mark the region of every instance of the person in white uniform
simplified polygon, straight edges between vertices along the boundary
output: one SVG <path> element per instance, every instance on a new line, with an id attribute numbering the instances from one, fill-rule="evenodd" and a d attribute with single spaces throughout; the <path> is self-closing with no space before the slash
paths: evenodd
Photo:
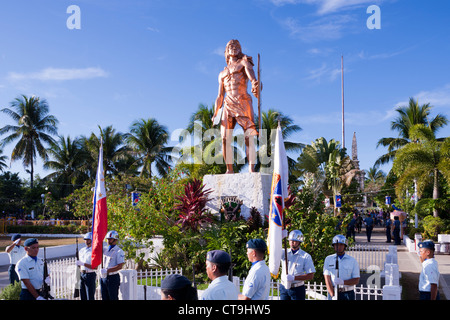
<path id="1" fill-rule="evenodd" d="M 206 271 L 208 278 L 212 280 L 212 282 L 204 292 L 201 299 L 204 300 L 237 300 L 239 292 L 235 285 L 228 279 L 228 274 L 231 264 L 231 257 L 227 252 L 220 250 L 207 251 L 206 260 Z"/>
<path id="2" fill-rule="evenodd" d="M 82 248 L 79 252 L 79 259 L 76 265 L 81 267 L 80 283 L 80 296 L 81 300 L 95 300 L 96 278 L 96 270 L 92 269 L 91 263 L 92 251 L 92 232 L 89 232 L 84 235 L 84 239 L 86 246 Z"/>
<path id="3" fill-rule="evenodd" d="M 440 275 L 438 267 L 438 263 L 434 257 L 435 246 L 432 240 L 428 240 L 418 243 L 419 251 L 419 257 L 422 264 L 422 270 L 419 277 L 419 288 L 420 300 L 440 300 L 440 296 L 438 288 Z"/>
<path id="4" fill-rule="evenodd" d="M 290 249 L 287 250 L 288 274 L 286 274 L 286 261 L 285 252 L 282 253 L 282 272 L 280 290 L 280 300 L 305 300 L 306 296 L 306 292 L 304 284 L 304 281 L 314 279 L 315 267 L 311 255 L 300 249 L 300 246 L 304 239 L 303 233 L 299 230 L 294 230 L 290 232 L 288 237 Z"/>
<path id="5" fill-rule="evenodd" d="M 355 258 L 354 258 L 344 253 L 347 246 L 347 240 L 345 236 L 341 235 L 337 235 L 332 239 L 332 244 L 336 253 L 331 255 L 327 256 L 324 262 L 323 271 L 327 288 L 329 299 L 348 300 L 355 300 L 354 286 L 359 283 L 360 273 L 359 265 Z M 336 298 L 335 291 L 338 293 Z"/>
<path id="6" fill-rule="evenodd" d="M 270 271 L 264 259 L 267 246 L 263 239 L 252 239 L 247 242 L 246 247 L 248 260 L 253 264 L 246 279 L 242 290 L 242 294 L 239 294 L 239 300 L 268 300 L 269 296 L 270 284 L 271 276 Z"/>
<path id="7" fill-rule="evenodd" d="M 118 300 L 118 296 L 120 283 L 120 277 L 119 272 L 122 268 L 125 262 L 125 256 L 123 250 L 118 247 L 117 245 L 119 237 L 118 233 L 113 230 L 107 233 L 105 238 L 107 239 L 109 247 L 104 247 L 103 256 L 103 267 L 101 270 L 101 279 L 100 284 L 101 286 L 102 300 Z"/>
<path id="8" fill-rule="evenodd" d="M 10 284 L 12 284 L 15 282 L 19 282 L 19 278 L 15 270 L 15 266 L 19 260 L 23 258 L 26 254 L 26 252 L 23 246 L 21 246 L 21 236 L 20 234 L 16 234 L 11 237 L 11 241 L 13 242 L 11 245 L 7 246 L 5 250 L 8 254 L 10 262 L 10 265 L 8 269 Z"/>
<path id="9" fill-rule="evenodd" d="M 39 244 L 37 238 L 29 238 L 24 243 L 26 254 L 16 265 L 16 271 L 21 282 L 20 300 L 47 300 L 41 295 L 43 294 L 42 289 L 44 282 L 44 276 L 43 272 L 44 268 L 44 262 L 41 258 L 37 257 L 39 250 Z M 50 276 L 45 280 L 48 285 L 50 282 Z"/>

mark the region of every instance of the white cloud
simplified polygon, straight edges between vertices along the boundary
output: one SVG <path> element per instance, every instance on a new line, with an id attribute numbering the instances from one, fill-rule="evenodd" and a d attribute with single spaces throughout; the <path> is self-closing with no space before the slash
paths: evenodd
<path id="1" fill-rule="evenodd" d="M 69 69 L 59 68 L 54 68 L 50 67 L 40 71 L 32 73 L 26 73 L 10 72 L 7 78 L 12 81 L 25 80 L 38 80 L 45 81 L 52 80 L 61 81 L 70 80 L 89 79 L 101 77 L 107 77 L 108 73 L 103 70 L 104 69 L 94 67 L 79 69 L 73 68 Z"/>
<path id="2" fill-rule="evenodd" d="M 333 15 L 316 20 L 311 23 L 302 25 L 299 20 L 291 17 L 288 17 L 280 21 L 281 25 L 288 30 L 291 36 L 306 42 L 315 42 L 323 40 L 334 40 L 342 37 L 347 26 L 351 22 L 355 19 L 349 15 Z"/>
<path id="3" fill-rule="evenodd" d="M 331 81 L 331 82 L 337 79 L 341 74 L 341 68 L 336 68 L 330 67 L 325 63 L 323 63 L 320 68 L 313 69 L 309 71 L 309 75 L 306 78 L 306 80 L 313 80 L 319 83 L 324 80 Z M 349 71 L 345 69 L 344 71 L 348 72 Z"/>
<path id="4" fill-rule="evenodd" d="M 277 6 L 281 6 L 289 4 L 303 4 L 314 5 L 318 7 L 317 14 L 323 15 L 336 12 L 343 10 L 349 9 L 353 9 L 364 5 L 368 5 L 377 4 L 384 0 L 270 0 L 273 4 Z"/>

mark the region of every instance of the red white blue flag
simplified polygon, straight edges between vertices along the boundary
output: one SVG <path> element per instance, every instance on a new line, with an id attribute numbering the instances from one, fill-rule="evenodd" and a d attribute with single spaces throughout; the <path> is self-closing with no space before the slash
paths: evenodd
<path id="1" fill-rule="evenodd" d="M 92 247 L 91 264 L 93 269 L 97 268 L 97 266 L 101 264 L 103 255 L 103 241 L 106 235 L 108 226 L 107 219 L 107 205 L 106 192 L 103 169 L 103 142 L 101 141 L 99 153 L 98 169 L 97 172 L 94 192 L 93 201 L 92 233 Z"/>
<path id="2" fill-rule="evenodd" d="M 288 164 L 280 123 L 278 125 L 275 142 L 274 166 L 271 190 L 271 198 L 269 216 L 268 250 L 269 252 L 269 269 L 272 275 L 276 278 L 278 275 L 281 262 L 282 250 L 282 234 L 284 214 L 284 201 L 288 196 Z"/>

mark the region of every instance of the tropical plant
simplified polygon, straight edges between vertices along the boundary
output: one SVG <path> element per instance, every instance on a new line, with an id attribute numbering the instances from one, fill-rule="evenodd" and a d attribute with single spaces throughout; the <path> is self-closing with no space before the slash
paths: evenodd
<path id="1" fill-rule="evenodd" d="M 204 186 L 201 180 L 194 179 L 194 180 L 186 185 L 184 189 L 184 195 L 175 197 L 180 202 L 174 208 L 180 212 L 180 219 L 176 222 L 181 225 L 181 230 L 185 230 L 188 229 L 197 232 L 203 223 L 212 221 L 212 215 L 207 212 L 206 204 L 209 199 L 208 196 L 213 190 L 203 190 Z"/>
<path id="2" fill-rule="evenodd" d="M 410 130 L 409 135 L 414 142 L 409 143 L 397 151 L 396 157 L 393 164 L 393 169 L 399 178 L 397 182 L 396 191 L 398 198 L 410 186 L 415 182 L 417 183 L 417 193 L 420 198 L 425 187 L 431 183 L 433 186 L 433 200 L 439 199 L 439 175 L 442 174 L 447 181 L 450 181 L 450 138 L 446 138 L 443 142 L 437 140 L 434 133 L 430 127 L 418 124 L 413 126 Z M 433 214 L 436 218 L 438 215 L 438 210 L 434 209 Z"/>
<path id="3" fill-rule="evenodd" d="M 447 118 L 443 115 L 439 114 L 430 121 L 428 119 L 430 115 L 432 107 L 429 103 L 420 106 L 417 100 L 410 98 L 409 101 L 408 106 L 403 106 L 396 109 L 398 116 L 391 123 L 391 130 L 398 131 L 399 135 L 397 138 L 389 137 L 391 138 L 382 138 L 377 142 L 377 147 L 381 146 L 388 147 L 387 153 L 379 158 L 375 163 L 376 165 L 385 164 L 394 159 L 397 150 L 411 141 L 409 134 L 412 127 L 417 124 L 427 124 L 433 133 L 436 133 L 438 129 L 446 125 L 448 122 Z"/>
<path id="4" fill-rule="evenodd" d="M 154 163 L 157 171 L 160 176 L 165 175 L 170 167 L 169 163 L 170 159 L 170 153 L 172 148 L 166 146 L 169 136 L 167 128 L 159 124 L 157 120 L 150 118 L 148 120 L 142 119 L 134 122 L 131 126 L 130 133 L 125 136 L 127 142 L 131 149 L 131 151 L 136 157 L 135 163 L 142 166 L 140 176 L 152 177 L 152 164 Z"/>
<path id="5" fill-rule="evenodd" d="M 21 159 L 25 168 L 29 167 L 30 181 L 31 188 L 33 188 L 34 170 L 34 163 L 38 155 L 44 160 L 48 159 L 47 150 L 44 144 L 52 144 L 55 142 L 51 135 L 57 135 L 57 129 L 58 121 L 54 116 L 49 114 L 49 107 L 47 101 L 35 96 L 29 97 L 22 95 L 10 103 L 11 108 L 4 108 L 1 111 L 11 117 L 16 123 L 16 125 L 7 125 L 0 129 L 0 135 L 12 133 L 2 140 L 3 146 L 17 140 L 19 140 L 13 149 L 11 156 L 11 161 L 15 161 Z"/>

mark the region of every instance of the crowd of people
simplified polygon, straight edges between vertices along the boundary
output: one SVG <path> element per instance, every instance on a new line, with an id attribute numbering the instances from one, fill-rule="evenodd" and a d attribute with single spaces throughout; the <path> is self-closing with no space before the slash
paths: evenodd
<path id="1" fill-rule="evenodd" d="M 229 278 L 229 270 L 231 266 L 231 257 L 227 252 L 220 250 L 208 251 L 206 257 L 206 273 L 211 282 L 199 298 L 198 292 L 189 279 L 182 275 L 176 274 L 166 276 L 161 283 L 161 300 L 269 300 L 271 274 L 265 260 L 267 249 L 266 241 L 259 239 L 251 239 L 246 243 L 247 257 L 252 265 L 246 278 L 241 293 Z M 38 257 L 39 241 L 35 238 L 29 238 L 21 246 L 21 235 L 15 235 L 11 238 L 12 244 L 6 248 L 10 258 L 9 274 L 11 283 L 21 281 L 20 300 L 46 300 L 50 297 L 43 292 L 44 284 L 51 284 L 51 275 L 44 275 L 44 261 Z M 305 281 L 312 280 L 316 271 L 311 255 L 300 248 L 305 238 L 300 230 L 293 230 L 287 235 L 289 243 L 289 249 L 282 253 L 282 265 L 280 295 L 281 300 L 306 300 Z M 326 257 L 323 266 L 323 272 L 329 300 L 355 300 L 354 286 L 358 284 L 360 279 L 360 269 L 357 260 L 346 253 L 348 243 L 345 235 L 337 235 L 331 240 L 335 253 Z M 106 236 L 108 244 L 103 251 L 103 262 L 100 272 L 101 300 L 119 300 L 120 277 L 119 272 L 125 263 L 124 252 L 117 246 L 119 238 L 117 231 L 109 231 Z M 429 241 L 419 243 L 421 261 L 423 266 L 419 284 L 420 298 L 426 300 L 439 299 L 438 284 L 439 274 L 437 262 L 434 258 L 434 243 Z M 97 272 L 91 266 L 91 253 L 92 233 L 88 233 L 83 237 L 87 246 L 80 250 L 76 266 L 81 267 L 80 286 L 80 300 L 94 300 Z"/>
<path id="2" fill-rule="evenodd" d="M 407 221 L 401 222 L 398 216 L 394 216 L 394 219 L 392 220 L 388 212 L 380 211 L 379 212 L 373 211 L 369 211 L 365 214 L 356 210 L 355 211 L 352 218 L 347 226 L 346 237 L 351 238 L 356 242 L 356 232 L 361 233 L 363 227 L 365 227 L 367 242 L 371 242 L 373 228 L 377 226 L 385 228 L 386 239 L 386 243 L 391 243 L 393 238 L 395 245 L 401 245 L 401 232 L 405 227 L 404 223 Z M 337 228 L 339 228 L 342 221 L 340 219 Z"/>

